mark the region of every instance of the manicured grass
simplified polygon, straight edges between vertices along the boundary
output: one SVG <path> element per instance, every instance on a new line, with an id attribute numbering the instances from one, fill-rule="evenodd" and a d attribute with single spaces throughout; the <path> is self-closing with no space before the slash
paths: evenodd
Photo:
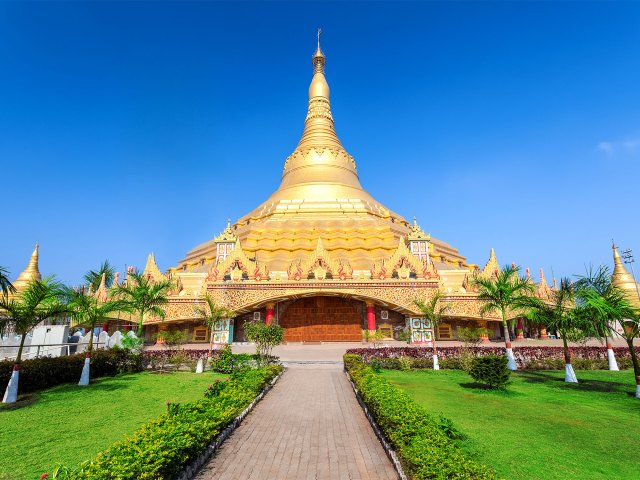
<path id="1" fill-rule="evenodd" d="M 505 393 L 480 389 L 465 372 L 452 370 L 386 371 L 382 373 L 385 378 L 402 388 L 415 400 L 423 405 L 432 413 L 441 413 L 452 420 L 467 437 L 462 446 L 479 461 L 494 468 L 500 476 L 510 479 L 640 479 L 640 459 L 637 446 L 640 433 L 640 400 L 633 398 L 634 389 L 633 371 L 610 372 L 606 371 L 576 371 L 581 384 L 564 384 L 564 372 L 550 371 L 520 371 L 511 375 L 512 382 Z"/>
<path id="2" fill-rule="evenodd" d="M 35 394 L 34 403 L 15 409 L 0 408 L 0 480 L 37 479 L 45 471 L 51 473 L 56 464 L 61 463 L 72 466 L 94 457 L 96 453 L 137 430 L 141 425 L 166 411 L 166 401 L 185 402 L 201 398 L 208 385 L 215 379 L 225 376 L 211 373 L 197 374 L 182 372 L 162 375 L 147 373 L 131 374 L 99 379 L 87 387 L 64 385 Z"/>

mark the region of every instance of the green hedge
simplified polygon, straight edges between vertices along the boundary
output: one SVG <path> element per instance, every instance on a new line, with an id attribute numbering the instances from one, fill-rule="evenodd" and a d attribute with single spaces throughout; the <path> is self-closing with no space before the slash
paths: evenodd
<path id="1" fill-rule="evenodd" d="M 225 388 L 216 396 L 182 404 L 168 405 L 168 412 L 143 426 L 131 436 L 101 452 L 92 460 L 83 464 L 75 471 L 61 466 L 52 478 L 68 480 L 119 480 L 172 479 L 188 464 L 202 453 L 210 442 L 246 408 L 266 385 L 283 369 L 279 366 L 272 365 L 259 369 L 251 370 L 232 377 Z"/>
<path id="2" fill-rule="evenodd" d="M 497 479 L 496 474 L 488 467 L 478 463 L 467 456 L 456 442 L 461 435 L 447 418 L 435 418 L 400 389 L 388 382 L 363 363 L 359 355 L 344 355 L 345 366 L 364 401 L 387 440 L 392 444 L 402 463 L 407 474 L 413 479 Z"/>
<path id="3" fill-rule="evenodd" d="M 20 394 L 28 393 L 48 388 L 65 383 L 77 383 L 80 378 L 85 358 L 85 353 L 58 357 L 45 357 L 22 361 L 20 370 L 19 389 Z M 109 350 L 96 350 L 92 352 L 91 369 L 91 378 L 115 375 L 119 373 L 129 373 L 143 371 L 142 355 L 129 353 L 129 351 L 121 349 L 111 349 Z M 4 392 L 10 378 L 14 361 L 1 361 L 0 366 L 0 392 Z"/>
<path id="4" fill-rule="evenodd" d="M 473 357 L 471 363 L 471 367 L 469 371 L 470 376 L 477 382 L 483 383 L 494 389 L 504 389 L 508 383 L 511 371 L 508 368 L 508 360 L 506 356 L 502 355 L 498 356 L 494 355 Z"/>

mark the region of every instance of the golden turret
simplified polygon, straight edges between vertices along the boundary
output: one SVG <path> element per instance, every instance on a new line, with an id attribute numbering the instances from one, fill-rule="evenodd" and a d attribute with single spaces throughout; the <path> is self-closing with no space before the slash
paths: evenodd
<path id="1" fill-rule="evenodd" d="M 157 265 L 155 258 L 154 253 L 150 253 L 147 260 L 145 267 L 143 271 L 143 275 L 145 275 L 149 277 L 155 281 L 161 281 L 164 277 Z"/>
<path id="2" fill-rule="evenodd" d="M 612 245 L 614 261 L 614 268 L 612 276 L 612 283 L 617 286 L 626 293 L 627 297 L 632 304 L 637 307 L 640 307 L 640 298 L 638 292 L 638 287 L 632 275 L 627 270 L 620 256 L 615 244 Z"/>
<path id="3" fill-rule="evenodd" d="M 30 281 L 35 280 L 41 280 L 42 276 L 39 270 L 38 264 L 39 258 L 39 246 L 37 243 L 31 255 L 29 262 L 27 266 L 24 270 L 13 283 L 13 285 L 18 292 L 22 290 L 27 286 Z"/>

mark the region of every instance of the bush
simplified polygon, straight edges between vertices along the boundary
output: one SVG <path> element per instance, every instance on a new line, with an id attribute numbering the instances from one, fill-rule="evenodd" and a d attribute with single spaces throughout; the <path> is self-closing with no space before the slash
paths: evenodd
<path id="1" fill-rule="evenodd" d="M 271 360 L 271 352 L 274 347 L 282 343 L 284 336 L 284 329 L 280 326 L 276 324 L 267 325 L 259 321 L 245 322 L 243 329 L 248 340 L 255 343 L 256 347 L 256 352 L 259 357 L 260 364 L 268 364 Z"/>
<path id="2" fill-rule="evenodd" d="M 260 391 L 281 371 L 282 367 L 273 365 L 247 372 L 243 375 L 230 379 L 226 386 L 216 396 L 174 406 L 168 405 L 168 412 L 143 426 L 131 436 L 99 453 L 93 460 L 81 464 L 79 468 L 74 470 L 63 466 L 57 468 L 54 477 L 63 480 L 149 480 L 172 479 L 188 464 L 196 458 L 206 449 L 207 445 L 249 405 Z"/>
<path id="3" fill-rule="evenodd" d="M 421 406 L 416 403 L 404 392 L 374 373 L 370 367 L 366 366 L 358 355 L 344 355 L 345 366 L 367 406 L 385 437 L 393 446 L 410 478 L 419 480 L 455 478 L 464 479 L 492 480 L 497 477 L 490 468 L 480 464 L 467 456 L 455 440 L 462 436 L 450 420 L 443 417 L 434 418 Z"/>
<path id="4" fill-rule="evenodd" d="M 485 384 L 494 389 L 504 389 L 509 382 L 510 372 L 507 366 L 508 360 L 505 355 L 496 356 L 496 355 L 473 357 L 470 369 L 468 373 L 476 381 Z"/>
<path id="5" fill-rule="evenodd" d="M 66 383 L 77 383 L 80 379 L 85 357 L 85 353 L 58 357 L 44 357 L 22 361 L 21 363 L 19 393 L 29 393 Z M 111 376 L 121 373 L 128 373 L 139 372 L 143 370 L 143 361 L 141 355 L 122 349 L 113 348 L 109 350 L 96 350 L 92 351 L 91 370 L 91 379 L 106 376 Z M 10 377 L 14 361 L 2 361 L 0 365 L 0 391 L 5 391 Z"/>

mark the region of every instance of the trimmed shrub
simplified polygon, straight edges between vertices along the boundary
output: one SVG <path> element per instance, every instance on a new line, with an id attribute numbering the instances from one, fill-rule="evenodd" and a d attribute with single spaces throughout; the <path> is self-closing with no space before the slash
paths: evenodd
<path id="1" fill-rule="evenodd" d="M 468 373 L 476 381 L 485 384 L 494 389 L 504 389 L 509 382 L 510 372 L 507 366 L 508 360 L 505 355 L 496 356 L 495 354 L 488 356 L 479 356 L 472 359 L 470 368 Z"/>
<path id="2" fill-rule="evenodd" d="M 443 417 L 435 418 L 413 400 L 404 392 L 373 372 L 371 368 L 364 364 L 358 355 L 344 355 L 344 363 L 364 402 L 373 416 L 382 432 L 398 454 L 406 471 L 412 479 L 445 479 L 452 478 L 463 479 L 492 480 L 497 478 L 493 470 L 469 458 L 460 447 L 456 439 L 463 437 L 451 421 Z"/>
<path id="3" fill-rule="evenodd" d="M 204 451 L 209 443 L 247 407 L 261 390 L 278 374 L 282 371 L 282 366 L 271 365 L 259 369 L 248 371 L 243 374 L 229 380 L 226 385 L 217 395 L 172 407 L 168 405 L 168 412 L 143 426 L 131 436 L 99 453 L 93 460 L 84 463 L 76 470 L 58 466 L 54 478 L 69 480 L 149 480 L 172 479 L 188 464 Z"/>
<path id="4" fill-rule="evenodd" d="M 77 383 L 81 374 L 85 357 L 85 353 L 58 357 L 42 357 L 21 362 L 20 379 L 20 394 L 33 392 L 66 383 Z M 139 372 L 143 370 L 143 361 L 142 356 L 123 349 L 113 349 L 107 350 L 96 350 L 92 351 L 91 370 L 91 379 L 106 376 L 111 376 L 121 373 L 128 373 Z M 9 381 L 14 361 L 1 361 L 0 366 L 0 391 L 4 391 Z"/>

